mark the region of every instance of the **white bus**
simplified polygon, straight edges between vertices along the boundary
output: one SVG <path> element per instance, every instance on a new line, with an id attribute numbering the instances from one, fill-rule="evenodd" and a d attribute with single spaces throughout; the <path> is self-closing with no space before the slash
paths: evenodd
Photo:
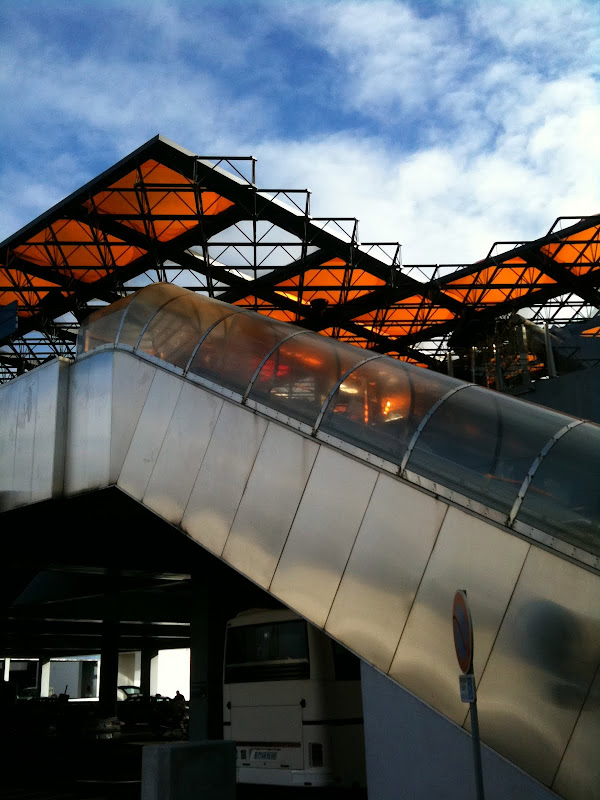
<path id="1" fill-rule="evenodd" d="M 242 613 L 227 623 L 224 671 L 224 739 L 235 740 L 237 747 L 236 773 L 238 782 L 245 783 L 299 786 L 365 786 L 364 744 L 359 659 L 291 611 L 254 609 Z"/>

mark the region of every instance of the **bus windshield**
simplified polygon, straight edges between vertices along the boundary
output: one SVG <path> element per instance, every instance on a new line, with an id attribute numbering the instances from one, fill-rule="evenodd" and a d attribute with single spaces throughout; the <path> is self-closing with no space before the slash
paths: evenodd
<path id="1" fill-rule="evenodd" d="M 308 643 L 306 622 L 302 620 L 294 620 L 242 626 L 233 626 L 228 629 L 225 662 L 225 683 L 272 680 L 295 680 L 309 677 Z"/>

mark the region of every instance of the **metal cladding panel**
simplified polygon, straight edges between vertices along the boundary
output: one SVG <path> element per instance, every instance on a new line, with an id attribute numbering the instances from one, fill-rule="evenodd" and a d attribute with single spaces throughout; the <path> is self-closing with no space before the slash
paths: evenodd
<path id="1" fill-rule="evenodd" d="M 155 374 L 123 465 L 117 485 L 136 499 L 141 500 L 144 495 L 156 463 L 168 427 L 183 386 L 183 381 L 177 377 L 162 370 L 158 369 Z"/>
<path id="2" fill-rule="evenodd" d="M 429 557 L 447 510 L 447 505 L 397 480 L 380 474 L 326 624 L 326 630 L 384 672 L 388 671 Z"/>
<path id="3" fill-rule="evenodd" d="M 79 362 L 75 362 L 70 368 L 66 455 L 65 456 L 65 493 L 68 495 L 88 490 L 106 487 L 109 482 L 110 450 L 110 437 L 112 410 L 112 383 L 113 351 L 102 351 Z"/>
<path id="4" fill-rule="evenodd" d="M 269 590 L 316 625 L 324 626 L 373 490 L 377 474 L 373 469 L 333 450 L 321 447 Z"/>
<path id="5" fill-rule="evenodd" d="M 69 376 L 69 363 L 57 359 L 39 368 L 38 375 L 38 397 L 36 411 L 35 434 L 35 444 L 33 465 L 31 501 L 36 502 L 61 494 L 63 489 Z"/>
<path id="6" fill-rule="evenodd" d="M 181 523 L 183 529 L 201 544 L 212 552 L 221 555 L 267 426 L 266 420 L 247 409 L 225 401 L 214 430 Z"/>
<path id="7" fill-rule="evenodd" d="M 223 558 L 258 584 L 267 588 L 271 582 L 282 550 L 314 463 L 319 447 L 313 440 L 307 439 L 275 423 L 270 422 L 261 444 L 229 536 L 223 552 Z"/>
<path id="8" fill-rule="evenodd" d="M 556 792 L 569 800 L 600 800 L 600 715 L 597 711 L 600 707 L 600 671 L 598 671 L 565 753 L 552 787 Z"/>
<path id="9" fill-rule="evenodd" d="M 111 437 L 110 484 L 116 484 L 128 450 L 157 368 L 151 364 L 126 352 L 116 350 L 114 354 L 113 383 L 113 420 Z"/>
<path id="10" fill-rule="evenodd" d="M 0 501 L 2 510 L 33 502 L 38 502 L 62 493 L 65 453 L 66 408 L 68 387 L 68 363 L 57 359 L 44 365 L 8 384 L 0 392 Z"/>
<path id="11" fill-rule="evenodd" d="M 391 677 L 456 722 L 463 724 L 468 708 L 460 700 L 458 682 L 459 669 L 454 649 L 452 625 L 452 602 L 457 589 L 467 589 L 475 633 L 474 664 L 476 679 L 480 679 L 529 547 L 527 543 L 456 508 L 449 508 L 424 574 L 389 672 Z"/>
<path id="12" fill-rule="evenodd" d="M 192 384 L 185 384 L 182 389 L 169 424 L 143 499 L 144 504 L 171 523 L 178 524 L 181 520 L 223 403 L 222 399 Z"/>
<path id="13" fill-rule="evenodd" d="M 17 420 L 19 396 L 20 390 L 19 385 L 21 378 L 0 387 L 0 510 L 7 510 L 15 505 L 15 497 L 13 493 L 14 481 L 14 466 L 17 431 Z"/>
<path id="14" fill-rule="evenodd" d="M 39 386 L 39 374 L 33 372 L 28 376 L 28 380 L 23 380 L 19 384 L 16 439 L 14 461 L 14 478 L 13 489 L 15 502 L 19 504 L 31 502 L 31 495 L 33 472 L 33 461 L 37 407 Z"/>
<path id="15" fill-rule="evenodd" d="M 551 785 L 600 662 L 600 581 L 598 576 L 542 550 L 531 548 L 512 598 L 480 686 L 479 713 L 481 734 L 487 743 L 547 785 Z"/>

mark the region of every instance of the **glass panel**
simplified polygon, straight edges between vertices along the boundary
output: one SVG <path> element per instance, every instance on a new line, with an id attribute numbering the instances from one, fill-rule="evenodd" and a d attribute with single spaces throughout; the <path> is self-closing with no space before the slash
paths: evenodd
<path id="1" fill-rule="evenodd" d="M 298 620 L 238 627 L 230 627 L 227 632 L 225 667 L 225 683 L 290 680 L 307 679 L 310 675 L 309 668 L 307 626 L 306 621 Z"/>
<path id="2" fill-rule="evenodd" d="M 186 367 L 192 353 L 202 336 L 212 324 L 232 313 L 233 309 L 230 305 L 213 300 L 201 299 L 187 291 L 185 295 L 177 297 L 162 307 L 152 319 L 141 340 L 137 350 L 151 354 L 182 368 Z"/>
<path id="3" fill-rule="evenodd" d="M 170 299 L 179 295 L 185 294 L 186 290 L 173 284 L 161 283 L 150 285 L 135 293 L 132 298 L 125 316 L 118 343 L 135 346 L 142 330 L 151 317 L 158 308 Z"/>
<path id="4" fill-rule="evenodd" d="M 517 517 L 521 521 L 595 554 L 600 555 L 600 458 L 600 427 L 587 423 L 570 431 L 553 446 L 537 471 L 523 501 Z"/>
<path id="5" fill-rule="evenodd" d="M 243 394 L 260 362 L 275 345 L 291 332 L 289 326 L 272 321 L 263 316 L 253 313 L 244 313 L 227 318 L 214 328 L 208 335 L 200 347 L 190 367 L 190 373 L 205 377 L 220 385 Z"/>
<path id="6" fill-rule="evenodd" d="M 264 365 L 249 395 L 253 399 L 309 424 L 314 424 L 329 393 L 343 374 L 355 364 L 367 357 L 368 353 L 354 347 L 329 339 L 318 334 L 308 332 L 282 343 Z"/>
<path id="7" fill-rule="evenodd" d="M 531 465 L 547 441 L 571 419 L 561 414 L 479 387 L 469 387 L 449 398 L 435 413 L 422 432 L 407 465 L 408 469 L 491 507 L 508 513 Z"/>
<path id="8" fill-rule="evenodd" d="M 133 297 L 129 297 L 121 299 L 110 305 L 91 314 L 82 324 L 77 336 L 77 355 L 88 352 L 103 344 L 114 343 L 117 335 L 122 316 Z"/>
<path id="9" fill-rule="evenodd" d="M 360 367 L 345 380 L 332 399 L 319 429 L 393 462 L 400 464 L 412 436 L 422 418 L 438 399 L 450 389 L 461 384 L 458 380 L 385 357 L 368 363 Z"/>

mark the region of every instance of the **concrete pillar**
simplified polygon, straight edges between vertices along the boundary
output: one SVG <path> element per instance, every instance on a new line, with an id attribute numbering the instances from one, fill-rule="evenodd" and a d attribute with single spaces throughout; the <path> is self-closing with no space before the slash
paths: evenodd
<path id="1" fill-rule="evenodd" d="M 156 648 L 146 646 L 142 648 L 140 655 L 140 683 L 141 693 L 145 696 L 150 696 L 151 694 L 155 694 L 155 687 L 152 687 L 151 682 L 151 674 L 152 660 L 157 656 L 158 652 Z"/>
<path id="2" fill-rule="evenodd" d="M 100 709 L 102 717 L 116 717 L 117 705 L 117 687 L 119 652 L 119 623 L 112 620 L 104 620 L 102 628 L 102 643 L 100 669 L 99 694 L 99 701 Z"/>
<path id="3" fill-rule="evenodd" d="M 51 663 L 49 659 L 42 662 L 41 667 L 40 697 L 49 697 L 50 693 L 50 673 Z"/>
<path id="4" fill-rule="evenodd" d="M 119 653 L 118 662 L 118 685 L 135 685 L 136 669 L 136 654 L 132 652 L 126 653 Z"/>
<path id="5" fill-rule="evenodd" d="M 190 632 L 191 655 L 190 676 L 190 741 L 198 742 L 208 739 L 222 739 L 222 723 L 223 717 L 222 700 L 222 669 L 225 632 L 225 621 L 221 609 L 222 605 L 214 578 L 208 571 L 192 575 L 192 610 Z"/>

